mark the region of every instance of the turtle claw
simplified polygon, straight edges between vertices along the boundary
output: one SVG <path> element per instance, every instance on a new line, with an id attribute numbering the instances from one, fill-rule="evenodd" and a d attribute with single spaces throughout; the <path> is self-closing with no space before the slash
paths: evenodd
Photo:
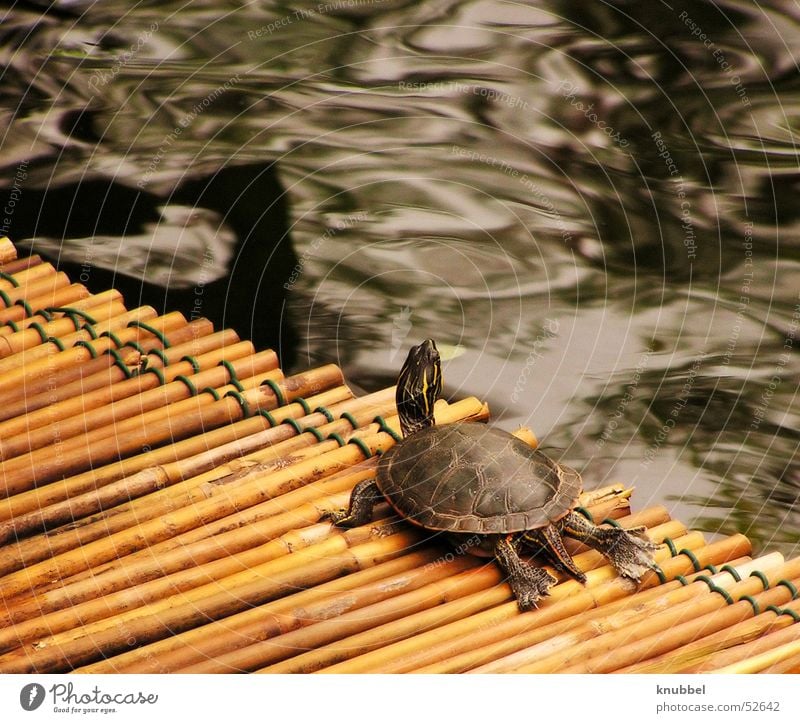
<path id="1" fill-rule="evenodd" d="M 602 541 L 602 552 L 617 570 L 621 576 L 628 578 L 638 583 L 646 572 L 655 568 L 656 564 L 652 553 L 660 547 L 645 537 L 646 527 L 637 527 L 626 530 L 619 528 L 599 528 L 597 532 Z"/>
<path id="2" fill-rule="evenodd" d="M 517 601 L 519 609 L 523 612 L 538 608 L 538 602 L 544 597 L 549 596 L 549 589 L 558 581 L 544 569 L 527 567 L 513 576 L 509 581 Z"/>

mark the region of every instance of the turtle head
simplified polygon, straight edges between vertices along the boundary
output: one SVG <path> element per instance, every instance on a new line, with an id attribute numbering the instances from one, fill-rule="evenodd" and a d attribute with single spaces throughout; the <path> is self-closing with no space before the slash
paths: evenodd
<path id="1" fill-rule="evenodd" d="M 403 435 L 407 436 L 420 429 L 434 424 L 434 405 L 441 393 L 442 385 L 441 362 L 439 353 L 433 340 L 428 338 L 420 344 L 411 348 L 398 378 L 396 394 L 396 402 Z"/>

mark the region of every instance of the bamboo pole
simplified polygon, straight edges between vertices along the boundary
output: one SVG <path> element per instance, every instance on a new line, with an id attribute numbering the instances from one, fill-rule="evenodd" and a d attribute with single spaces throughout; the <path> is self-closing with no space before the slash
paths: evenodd
<path id="1" fill-rule="evenodd" d="M 197 515 L 198 509 L 213 508 L 216 498 L 213 492 L 225 492 L 226 503 L 236 507 L 215 518 L 206 513 L 204 523 L 192 531 L 192 522 L 180 539 L 185 542 L 249 525 L 287 509 L 288 499 L 273 499 L 304 486 L 310 479 L 293 474 L 293 470 L 309 470 L 321 479 L 328 477 L 348 466 L 347 462 L 326 468 L 322 456 L 309 459 L 300 459 L 293 467 L 284 467 L 284 463 L 279 464 L 267 484 L 258 476 L 237 486 L 235 490 L 228 485 L 207 485 L 196 499 L 192 497 L 184 508 L 173 508 L 172 512 L 191 521 Z M 134 515 L 97 523 L 87 541 L 84 530 L 79 529 L 57 535 L 53 538 L 35 539 L 10 550 L 0 550 L 0 569 L 4 572 L 19 570 L 23 587 L 14 593 L 10 592 L 8 576 L 3 580 L 5 595 L 25 594 L 24 579 L 31 571 L 43 567 L 50 570 L 35 584 L 46 585 L 48 580 L 74 575 L 93 566 L 97 572 L 98 562 L 87 565 L 82 562 L 90 549 L 111 541 L 130 539 L 142 543 L 140 532 L 145 525 Z M 476 400 L 468 399 L 450 406 L 446 411 L 445 418 L 454 419 L 482 414 L 485 408 Z M 341 492 L 341 480 L 335 478 L 336 487 L 330 488 L 317 485 L 295 495 L 292 499 L 308 502 L 316 492 Z M 338 457 L 350 460 L 350 464 L 357 462 L 360 454 L 355 456 L 353 444 L 329 453 L 327 459 Z M 60 556 L 47 560 L 53 554 L 52 547 L 68 537 L 69 548 Z M 159 547 L 156 540 L 151 538 L 143 542 L 146 547 L 149 542 L 149 554 L 163 554 L 166 542 Z M 121 552 L 118 544 L 110 550 L 104 549 L 105 559 L 116 559 Z M 55 571 L 64 559 L 71 567 L 60 577 Z M 370 435 L 384 445 L 388 445 L 387 435 Z M 288 531 L 290 527 L 275 529 L 272 534 L 278 535 Z M 313 507 L 310 512 L 316 521 L 321 512 Z M 242 503 L 242 494 L 249 500 L 255 495 L 255 503 Z M 159 519 L 149 519 L 149 524 L 160 527 Z M 178 532 L 173 528 L 173 533 L 159 539 L 167 540 Z M 111 529 L 119 531 L 114 535 L 108 536 Z M 36 560 L 43 560 L 37 566 L 31 565 Z M 319 460 L 319 468 L 314 467 L 315 460 Z M 170 520 L 169 514 L 160 519 Z"/>
<path id="2" fill-rule="evenodd" d="M 714 670 L 713 672 L 721 674 L 730 674 L 755 673 L 764 672 L 766 669 L 790 658 L 796 661 L 800 653 L 800 640 L 795 640 L 746 660 Z"/>
<path id="3" fill-rule="evenodd" d="M 39 329 L 27 327 L 9 335 L 0 336 L 0 359 L 11 357 L 39 346 L 43 345 L 43 338 L 55 337 L 60 338 L 75 329 L 75 323 L 72 318 L 63 315 L 41 325 Z M 117 301 L 110 304 L 99 307 L 92 316 L 99 323 L 127 313 L 121 301 Z"/>
<path id="4" fill-rule="evenodd" d="M 467 637 L 486 630 L 497 629 L 497 641 L 504 635 L 504 621 L 512 617 L 527 617 L 530 621 L 524 630 L 556 622 L 587 605 L 595 606 L 594 593 L 605 583 L 612 587 L 602 589 L 603 600 L 606 596 L 626 597 L 634 591 L 633 584 L 616 575 L 609 566 L 588 572 L 588 584 L 584 589 L 576 581 L 567 581 L 553 588 L 549 597 L 542 602 L 538 610 L 522 614 L 509 594 L 488 605 L 484 611 L 443 627 L 418 635 L 411 638 L 360 656 L 338 666 L 326 668 L 326 672 L 379 672 L 393 669 L 396 660 L 404 670 L 403 660 L 429 646 L 434 646 L 460 636 Z M 718 563 L 741 556 L 742 550 L 749 550 L 749 543 L 742 535 L 705 546 L 701 534 L 692 534 L 681 539 L 682 546 L 693 550 L 696 556 L 703 564 Z M 691 563 L 686 556 L 671 558 L 663 547 L 654 554 L 668 580 L 691 570 Z M 640 590 L 658 586 L 658 577 L 653 574 L 643 577 Z M 591 595 L 591 599 L 578 599 L 584 593 Z M 325 659 L 310 662 L 328 664 Z"/>
<path id="5" fill-rule="evenodd" d="M 733 638 L 733 647 L 726 647 L 720 650 L 711 649 L 714 642 L 713 636 L 709 636 L 711 643 L 709 647 L 710 653 L 698 661 L 692 661 L 692 664 L 681 668 L 687 672 L 692 673 L 700 673 L 711 672 L 727 666 L 739 663 L 781 645 L 800 639 L 800 625 L 795 624 L 794 619 L 787 615 L 777 616 L 774 612 L 766 610 L 758 617 L 773 621 L 771 625 L 762 636 L 750 641 L 745 638 L 740 642 Z M 800 600 L 781 606 L 800 614 Z M 698 641 L 696 645 L 700 645 L 704 641 Z"/>
<path id="6" fill-rule="evenodd" d="M 77 495 L 141 472 L 150 467 L 158 468 L 171 463 L 185 461 L 189 465 L 194 464 L 194 473 L 186 469 L 185 474 L 199 474 L 201 455 L 206 455 L 210 468 L 217 465 L 214 449 L 222 449 L 223 453 L 230 453 L 236 456 L 235 447 L 225 447 L 255 432 L 269 429 L 269 422 L 263 417 L 254 417 L 174 443 L 158 449 L 150 450 L 80 474 L 37 490 L 0 501 L 0 519 L 9 519 L 73 497 Z M 333 403 L 338 399 L 350 399 L 351 393 L 345 386 L 312 397 L 316 405 Z M 303 408 L 298 404 L 291 404 L 272 413 L 278 423 L 289 417 L 296 418 L 303 416 Z M 305 426 L 313 424 L 309 421 Z"/>
<path id="7" fill-rule="evenodd" d="M 388 591 L 395 587 L 399 589 L 406 587 L 405 577 L 416 576 L 440 554 L 436 548 L 423 548 L 418 550 L 299 591 L 273 601 L 132 650 L 119 655 L 76 670 L 82 673 L 99 673 L 118 672 L 135 673 L 174 672 L 206 655 L 212 656 L 240 646 L 243 640 L 271 635 L 276 630 L 287 630 L 293 626 L 307 624 L 308 614 L 312 607 L 328 618 L 333 617 L 345 610 L 364 606 L 369 603 L 368 590 L 374 587 Z M 316 606 L 327 606 L 327 611 Z"/>
<path id="8" fill-rule="evenodd" d="M 381 668 L 378 660 L 387 649 L 390 657 L 399 649 L 407 647 L 405 639 L 429 629 L 442 629 L 443 625 L 466 618 L 511 599 L 510 587 L 502 583 L 502 575 L 492 560 L 486 560 L 484 565 L 473 573 L 472 583 L 480 587 L 475 589 L 463 588 L 463 597 L 457 588 L 452 591 L 452 597 L 459 600 L 427 610 L 406 618 L 395 615 L 393 620 L 380 627 L 374 627 L 367 621 L 362 631 L 335 642 L 340 636 L 330 637 L 322 648 L 297 655 L 289 660 L 282 660 L 293 655 L 295 643 L 284 645 L 280 639 L 260 648 L 264 655 L 262 665 L 270 664 L 260 672 L 310 672 L 340 662 L 341 672 L 372 671 Z M 597 569 L 598 560 L 592 552 L 575 557 L 579 567 L 589 570 L 590 585 L 603 578 L 611 578 L 614 574 L 607 566 Z M 403 600 L 386 603 L 389 611 L 402 611 Z M 566 593 L 563 583 L 552 592 L 558 599 Z M 385 614 L 382 608 L 369 613 L 370 621 Z M 365 653 L 346 663 L 341 662 L 360 654 Z M 516 602 L 510 604 L 518 614 Z M 315 647 L 310 643 L 299 648 Z"/>
<path id="9" fill-rule="evenodd" d="M 82 398 L 73 400 L 68 410 L 60 409 L 48 424 L 37 428 L 31 427 L 24 432 L 5 437 L 0 444 L 0 460 L 13 458 L 43 447 L 84 434 L 92 434 L 93 443 L 106 436 L 125 434 L 125 429 L 120 423 L 157 409 L 161 409 L 192 396 L 191 385 L 196 389 L 225 387 L 231 379 L 228 369 L 220 366 L 203 369 L 197 363 L 199 371 L 186 377 L 189 383 L 181 381 L 168 382 L 162 386 L 154 374 L 140 375 L 129 380 L 130 384 L 121 384 L 117 390 L 103 390 L 108 401 L 101 406 L 96 404 L 81 408 Z M 241 342 L 227 348 L 227 358 L 231 362 L 255 355 L 253 345 L 249 342 Z M 258 375 L 271 370 L 265 367 L 257 370 Z M 142 383 L 142 376 L 153 379 Z"/>
<path id="10" fill-rule="evenodd" d="M 786 615 L 780 615 L 770 610 L 766 610 L 759 615 L 725 629 L 638 663 L 622 668 L 616 672 L 627 673 L 659 673 L 702 672 L 703 668 L 721 667 L 735 661 L 738 655 L 747 647 L 746 643 L 757 641 L 756 650 L 743 655 L 747 657 L 774 646 L 771 642 L 765 642 L 770 635 L 793 625 L 794 620 Z M 796 633 L 800 638 L 800 625 Z"/>
<path id="11" fill-rule="evenodd" d="M 0 289 L 6 292 L 11 291 L 16 288 L 25 290 L 35 283 L 40 281 L 44 278 L 56 275 L 56 269 L 49 263 L 41 263 L 36 265 L 28 267 L 12 273 L 4 271 L 5 277 L 0 279 Z M 23 293 L 22 297 L 18 296 L 16 298 L 23 298 L 29 294 Z"/>
<path id="12" fill-rule="evenodd" d="M 38 255 L 19 258 L 4 264 L 0 261 L 0 265 L 5 273 L 13 274 L 25 269 L 44 263 L 42 258 Z"/>
<path id="13" fill-rule="evenodd" d="M 71 398 L 105 387 L 128 378 L 133 370 L 139 370 L 141 359 L 139 351 L 129 347 L 124 347 L 118 351 L 125 368 L 120 367 L 110 353 L 100 354 L 97 359 L 93 359 L 80 365 L 54 368 L 45 381 L 26 385 L 24 397 L 20 398 L 17 389 L 8 393 L 0 393 L 0 420 L 8 420 Z M 201 319 L 165 332 L 165 336 L 171 347 L 162 353 L 160 340 L 152 339 L 138 345 L 147 352 L 148 368 L 163 365 L 159 357 L 151 356 L 156 350 L 165 355 L 175 352 L 191 353 L 197 338 L 203 342 L 213 330 L 209 321 Z M 141 307 L 141 322 L 156 318 L 156 311 L 150 307 Z"/>
<path id="14" fill-rule="evenodd" d="M 48 356 L 19 366 L 0 375 L 0 393 L 15 399 L 23 396 L 31 391 L 41 391 L 49 384 L 56 373 L 60 370 L 80 369 L 81 365 L 98 356 L 103 355 L 106 350 L 117 347 L 116 342 L 109 337 L 101 337 L 91 342 L 91 348 L 84 346 L 78 346 L 59 351 L 52 345 L 47 345 Z M 164 334 L 187 325 L 181 314 L 174 313 L 156 319 L 148 320 L 148 324 Z M 121 332 L 117 336 L 123 344 L 132 341 L 142 344 L 146 338 L 152 338 L 157 345 L 161 343 L 154 335 L 140 327 L 132 327 Z M 79 371 L 68 378 L 72 380 L 81 376 Z M 109 364 L 115 362 L 111 358 Z"/>
<path id="15" fill-rule="evenodd" d="M 24 299 L 25 304 L 21 303 L 5 308 L 0 308 L 0 324 L 7 324 L 11 322 L 21 322 L 28 316 L 45 316 L 38 314 L 40 310 L 53 307 L 73 306 L 79 301 L 88 297 L 89 293 L 85 287 L 79 284 L 73 284 L 53 289 L 49 292 L 42 293 L 38 296 Z M 42 291 L 37 288 L 37 292 Z M 29 313 L 28 308 L 33 314 Z"/>
<path id="16" fill-rule="evenodd" d="M 93 411 L 156 388 L 161 384 L 156 374 L 140 374 L 127 379 L 123 371 L 120 376 L 96 388 L 92 384 L 83 394 L 83 384 L 74 387 L 75 394 L 54 401 L 46 407 L 0 422 L 0 439 L 4 439 L 4 446 L 8 445 L 12 437 L 50 425 L 56 420 L 65 420 L 78 415 L 86 416 Z M 232 362 L 238 362 L 243 356 L 241 352 L 248 348 L 235 343 L 235 334 L 228 340 L 225 334 L 213 334 L 221 344 L 219 348 L 195 358 L 198 369 L 206 370 L 216 366 L 225 358 Z M 178 374 L 188 376 L 194 373 L 193 363 L 187 360 L 162 368 L 165 381 L 172 382 Z M 277 368 L 277 358 L 273 352 L 263 352 L 253 358 L 258 359 L 258 365 L 267 364 L 265 371 Z M 245 371 L 236 373 L 242 376 L 251 376 Z M 67 436 L 62 428 L 61 433 L 62 438 Z"/>
<path id="17" fill-rule="evenodd" d="M 480 573 L 486 579 L 483 591 L 466 597 L 458 604 L 440 606 L 414 618 L 401 619 L 382 627 L 370 630 L 282 662 L 265 667 L 259 672 L 315 672 L 338 673 L 383 672 L 393 669 L 397 661 L 427 645 L 437 645 L 449 639 L 454 629 L 461 629 L 467 635 L 484 629 L 488 619 L 495 625 L 500 620 L 521 614 L 500 569 L 490 560 Z M 588 569 L 597 562 L 593 554 L 585 553 L 574 558 L 578 566 L 587 570 L 587 582 L 585 587 L 571 579 L 559 582 L 550 592 L 537 611 L 529 614 L 533 623 L 545 609 L 562 610 L 564 602 L 586 591 L 602 587 L 605 583 L 615 580 L 630 594 L 632 586 L 619 578 L 609 565 Z"/>
<path id="18" fill-rule="evenodd" d="M 542 656 L 534 664 L 525 664 L 512 668 L 522 672 L 566 672 L 612 670 L 634 663 L 651 655 L 676 647 L 675 641 L 689 642 L 704 631 L 715 632 L 716 621 L 729 620 L 731 615 L 748 615 L 743 606 L 732 605 L 733 613 L 726 609 L 729 603 L 719 594 L 711 592 L 705 582 L 696 582 L 686 588 L 660 599 L 652 612 L 635 611 L 630 615 L 605 620 L 602 634 L 592 631 L 581 641 L 552 655 Z M 729 587 L 723 582 L 734 599 L 741 595 L 756 595 L 761 588 L 761 582 L 755 578 L 750 578 Z M 773 567 L 766 575 L 770 576 L 776 571 Z M 725 579 L 727 572 L 718 578 Z M 753 612 L 748 602 L 746 606 Z"/>
<path id="19" fill-rule="evenodd" d="M 205 429 L 217 427 L 242 419 L 246 414 L 236 399 L 226 396 L 216 401 L 208 392 L 200 392 L 197 396 L 170 406 L 164 414 L 157 410 L 116 425 L 114 435 L 101 436 L 95 442 L 95 435 L 87 434 L 72 438 L 68 445 L 63 441 L 54 445 L 52 449 L 37 450 L 5 461 L 2 466 L 4 484 L 0 494 L 6 497 L 23 492 L 65 476 L 74 474 L 121 458 L 144 447 L 154 447 L 190 436 Z M 328 365 L 279 382 L 287 396 L 302 396 L 341 382 L 341 371 L 334 365 Z M 267 386 L 249 390 L 242 393 L 252 411 L 277 407 L 275 393 Z"/>
<path id="20" fill-rule="evenodd" d="M 59 672 L 123 651 L 128 647 L 126 640 L 132 638 L 139 644 L 155 640 L 195 626 L 201 621 L 218 619 L 287 594 L 298 587 L 309 587 L 342 574 L 361 569 L 398 556 L 418 542 L 420 533 L 414 530 L 384 536 L 381 525 L 374 525 L 366 530 L 372 541 L 362 543 L 363 529 L 352 530 L 283 558 L 279 558 L 186 593 L 180 601 L 169 599 L 105 620 L 83 626 L 80 630 L 57 634 L 40 641 L 34 648 L 17 649 L 0 657 L 0 672 Z M 126 637 L 120 636 L 120 629 L 126 630 Z"/>
<path id="21" fill-rule="evenodd" d="M 114 562 L 95 566 L 89 575 L 81 577 L 76 575 L 65 579 L 62 584 L 31 588 L 30 594 L 14 598 L 6 602 L 6 613 L 2 620 L 4 624 L 17 624 L 44 614 L 60 610 L 67 606 L 95 600 L 184 570 L 188 560 L 197 565 L 215 561 L 229 554 L 267 543 L 297 530 L 316 524 L 320 517 L 319 501 L 304 488 L 289 494 L 292 499 L 273 500 L 271 515 L 265 516 L 247 529 L 237 528 L 226 529 L 216 535 L 193 539 L 182 536 L 173 538 L 175 545 L 161 545 L 149 555 L 147 548 L 126 556 L 124 569 Z M 331 476 L 320 499 L 346 500 L 352 485 L 371 475 L 371 468 L 357 469 Z M 289 508 L 282 512 L 280 502 L 286 502 Z"/>
<path id="22" fill-rule="evenodd" d="M 25 287 L 13 287 L 4 294 L 8 300 L 0 298 L 0 308 L 9 308 L 18 302 L 23 299 L 35 298 L 53 293 L 70 285 L 70 281 L 66 274 L 61 272 L 57 272 L 53 269 L 54 273 L 48 275 L 42 278 L 37 279 Z"/>
<path id="23" fill-rule="evenodd" d="M 2 236 L 0 239 L 0 264 L 4 265 L 13 262 L 17 257 L 17 252 L 15 247 L 8 237 Z"/>
<path id="24" fill-rule="evenodd" d="M 596 588 L 584 588 L 556 607 L 545 600 L 534 619 L 526 615 L 521 615 L 510 605 L 497 610 L 484 620 L 470 623 L 472 627 L 466 631 L 459 625 L 455 625 L 449 630 L 438 630 L 436 641 L 428 641 L 407 653 L 399 655 L 382 665 L 381 672 L 448 672 L 462 672 L 505 656 L 538 642 L 547 634 L 558 628 L 548 628 L 548 632 L 538 632 L 546 625 L 594 609 L 605 609 L 614 601 L 631 599 L 630 588 L 615 579 Z M 656 540 L 668 537 L 681 540 L 682 546 L 698 547 L 705 543 L 699 532 L 687 535 L 682 523 L 671 521 L 648 525 Z M 632 517 L 625 526 L 633 526 L 640 523 Z M 635 597 L 640 600 L 641 589 Z M 641 588 L 648 591 L 659 588 Z"/>
<path id="25" fill-rule="evenodd" d="M 771 663 L 757 672 L 767 674 L 779 674 L 796 673 L 800 672 L 800 652 L 795 653 L 790 653 L 778 660 Z"/>

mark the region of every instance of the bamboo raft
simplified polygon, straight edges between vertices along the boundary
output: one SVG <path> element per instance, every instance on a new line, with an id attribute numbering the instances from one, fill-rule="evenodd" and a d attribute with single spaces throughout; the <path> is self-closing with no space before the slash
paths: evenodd
<path id="1" fill-rule="evenodd" d="M 356 399 L 334 364 L 285 377 L 273 351 L 258 351 L 230 330 L 215 331 L 206 319 L 188 321 L 177 313 L 159 317 L 151 307 L 128 310 L 116 290 L 94 295 L 37 257 L 19 258 L 9 239 L 0 239 L 0 598 L 0 672 L 184 673 L 245 671 L 267 673 L 622 672 L 800 672 L 800 557 L 787 561 L 776 552 L 752 559 L 749 539 L 739 534 L 710 542 L 656 506 L 632 514 L 628 490 L 616 485 L 583 494 L 581 512 L 623 526 L 647 525 L 649 537 L 659 543 L 658 572 L 648 573 L 638 587 L 618 577 L 599 554 L 574 543 L 571 550 L 589 579 L 586 586 L 562 578 L 538 609 L 521 615 L 495 563 L 465 554 L 393 517 L 384 503 L 370 525 L 346 531 L 318 521 L 325 510 L 346 506 L 352 486 L 374 473 L 377 455 L 395 442 L 399 429 L 392 388 Z M 489 409 L 475 398 L 437 405 L 437 421 L 486 420 Z"/>

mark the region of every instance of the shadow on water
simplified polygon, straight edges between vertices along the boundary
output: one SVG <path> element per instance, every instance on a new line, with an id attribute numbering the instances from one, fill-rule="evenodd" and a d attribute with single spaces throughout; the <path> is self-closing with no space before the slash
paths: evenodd
<path id="1" fill-rule="evenodd" d="M 449 350 L 444 379 L 448 396 L 473 394 L 489 401 L 498 425 L 531 425 L 547 447 L 559 447 L 591 486 L 621 479 L 637 485 L 637 504 L 660 503 L 709 531 L 744 531 L 760 545 L 796 554 L 800 545 L 797 381 L 800 377 L 800 222 L 797 129 L 800 116 L 800 13 L 781 2 L 510 3 L 493 0 L 418 3 L 399 0 L 324 4 L 303 11 L 280 1 L 244 5 L 222 15 L 213 2 L 132 7 L 111 1 L 47 11 L 27 1 L 2 21 L 0 108 L 3 119 L 4 197 L 23 197 L 6 230 L 81 271 L 90 253 L 93 281 L 133 284 L 128 295 L 191 314 L 203 281 L 203 313 L 297 355 L 297 367 L 338 361 L 350 377 L 370 389 L 392 383 L 409 345 L 431 335 Z"/>

